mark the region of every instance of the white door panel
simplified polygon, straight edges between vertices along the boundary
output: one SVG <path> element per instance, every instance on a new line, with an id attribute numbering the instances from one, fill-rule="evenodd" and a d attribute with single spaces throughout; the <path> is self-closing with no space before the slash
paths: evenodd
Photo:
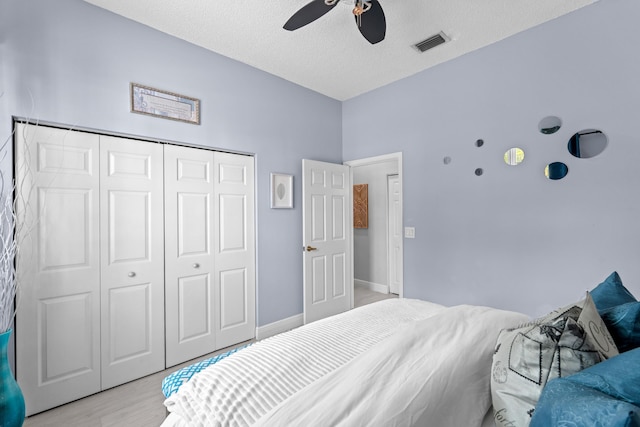
<path id="1" fill-rule="evenodd" d="M 98 236 L 99 230 L 99 138 L 95 135 L 37 126 L 19 124 L 17 128 L 16 160 L 18 233 L 17 279 L 20 287 L 20 306 L 16 318 L 16 362 L 17 378 L 25 397 L 27 415 L 31 415 L 90 394 L 100 391 L 100 270 Z"/>
<path id="2" fill-rule="evenodd" d="M 347 281 L 346 273 L 347 271 L 347 264 L 346 253 L 339 253 L 333 255 L 333 294 L 334 298 L 342 297 L 346 297 Z"/>
<path id="3" fill-rule="evenodd" d="M 247 250 L 246 225 L 248 219 L 247 202 L 247 196 L 243 194 L 238 195 L 234 194 L 220 194 L 218 198 L 219 203 L 220 225 L 219 243 L 220 253 L 230 254 L 235 253 L 240 253 Z"/>
<path id="4" fill-rule="evenodd" d="M 39 231 L 42 244 L 40 254 L 40 264 L 43 271 L 58 270 L 64 270 L 70 268 L 87 268 L 90 261 L 89 257 L 90 253 L 87 249 L 90 244 L 90 225 L 94 214 L 91 199 L 96 195 L 92 190 L 84 189 L 54 188 L 39 188 L 39 206 L 43 206 Z M 65 250 L 60 250 L 61 244 L 65 245 Z"/>
<path id="5" fill-rule="evenodd" d="M 110 352 L 108 359 L 114 365 L 138 356 L 148 356 L 152 351 L 150 335 L 151 327 L 151 307 L 150 301 L 151 283 L 141 283 L 139 284 L 123 284 L 119 287 L 111 286 L 108 295 L 109 329 L 110 336 L 108 337 Z"/>
<path id="6" fill-rule="evenodd" d="M 388 206 L 387 210 L 388 224 L 388 268 L 390 293 L 399 294 L 402 287 L 403 277 L 403 272 L 402 247 L 403 241 L 401 207 L 400 204 L 401 189 L 400 180 L 398 175 L 390 175 L 388 178 Z"/>
<path id="7" fill-rule="evenodd" d="M 348 166 L 314 161 L 304 159 L 303 164 L 303 243 L 305 248 L 304 261 L 304 319 L 306 323 L 348 310 L 352 307 L 352 293 L 353 289 L 351 245 L 352 228 L 350 179 Z"/>
<path id="8" fill-rule="evenodd" d="M 44 298 L 39 301 L 38 314 L 39 329 L 43 332 L 39 341 L 39 348 L 46 349 L 40 362 L 41 373 L 40 380 L 43 385 L 50 385 L 73 377 L 90 373 L 95 369 L 92 356 L 91 339 L 94 332 L 90 324 L 81 322 L 91 320 L 91 312 L 93 307 L 91 294 L 87 292 L 79 294 L 50 298 Z M 75 348 L 74 353 L 69 353 L 69 348 Z"/>
<path id="9" fill-rule="evenodd" d="M 203 350 L 205 353 L 198 354 L 198 356 L 210 351 L 215 347 L 212 335 L 213 329 L 211 326 L 213 322 L 211 298 L 211 293 L 210 274 L 202 274 L 194 276 L 184 276 L 178 279 L 178 343 L 187 343 L 203 337 L 209 337 L 210 341 Z M 186 357 L 192 358 L 190 354 Z"/>
<path id="10" fill-rule="evenodd" d="M 101 220 L 101 320 L 102 389 L 106 389 L 163 369 L 165 365 L 164 349 L 164 237 L 163 164 L 163 150 L 162 145 L 113 137 L 100 136 L 101 156 L 101 201 L 103 216 Z"/>
<path id="11" fill-rule="evenodd" d="M 214 157 L 214 208 L 216 213 L 214 231 L 214 235 L 217 236 L 214 253 L 215 264 L 214 285 L 216 308 L 216 346 L 222 348 L 255 337 L 255 265 L 254 172 L 253 157 L 215 152 Z"/>
<path id="12" fill-rule="evenodd" d="M 153 198 L 158 197 L 147 191 L 131 191 L 111 190 L 107 192 L 109 242 L 108 247 L 109 248 L 107 265 L 112 265 L 120 263 L 145 262 L 150 262 L 151 250 L 150 246 L 152 242 L 150 234 L 152 225 L 150 221 L 152 215 L 156 215 L 150 211 Z"/>
<path id="13" fill-rule="evenodd" d="M 220 325 L 220 330 L 227 330 L 245 324 L 249 321 L 248 316 L 247 293 L 248 295 L 247 271 L 246 267 L 233 270 L 228 270 L 220 273 L 220 306 L 221 310 L 220 317 L 221 320 Z"/>
<path id="14" fill-rule="evenodd" d="M 216 350 L 214 319 L 214 299 L 213 282 L 214 260 L 212 245 L 213 239 L 213 152 L 185 147 L 166 145 L 165 150 L 165 207 L 166 229 L 165 259 L 166 337 L 166 366 L 172 366 Z"/>

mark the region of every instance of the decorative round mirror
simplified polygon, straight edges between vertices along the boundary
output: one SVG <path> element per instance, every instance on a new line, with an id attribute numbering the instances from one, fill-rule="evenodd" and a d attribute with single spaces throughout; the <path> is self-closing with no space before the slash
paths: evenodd
<path id="1" fill-rule="evenodd" d="M 603 152 L 607 145 L 608 139 L 602 131 L 594 129 L 586 129 L 574 134 L 569 141 L 567 147 L 568 151 L 574 156 L 578 158 L 590 158 L 598 155 Z"/>
<path id="2" fill-rule="evenodd" d="M 551 180 L 559 180 L 565 177 L 568 173 L 568 169 L 567 165 L 561 162 L 554 162 L 547 165 L 544 172 L 546 177 Z"/>
<path id="3" fill-rule="evenodd" d="M 561 128 L 562 124 L 561 119 L 555 116 L 549 116 L 542 119 L 539 123 L 538 128 L 541 133 L 546 134 L 553 134 L 557 132 Z"/>
<path id="4" fill-rule="evenodd" d="M 506 151 L 504 155 L 504 159 L 505 163 L 512 166 L 519 165 L 524 159 L 524 151 L 520 148 L 515 147 Z"/>

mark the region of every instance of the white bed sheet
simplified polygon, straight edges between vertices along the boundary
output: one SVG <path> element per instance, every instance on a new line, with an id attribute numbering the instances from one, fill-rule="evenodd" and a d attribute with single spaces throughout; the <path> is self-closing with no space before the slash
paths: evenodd
<path id="1" fill-rule="evenodd" d="M 162 425 L 162 427 L 187 427 L 187 423 L 181 417 L 174 413 L 170 413 L 165 420 Z M 494 422 L 493 408 L 491 407 L 486 413 L 482 423 L 481 427 L 496 427 L 495 420 Z"/>
<path id="2" fill-rule="evenodd" d="M 196 375 L 164 402 L 168 409 L 193 425 L 220 425 L 239 426 L 250 425 L 279 403 L 309 384 L 337 368 L 392 334 L 404 324 L 433 315 L 446 308 L 441 305 L 418 300 L 404 299 L 390 299 L 362 307 L 306 325 L 261 341 L 219 362 Z"/>
<path id="3" fill-rule="evenodd" d="M 176 414 L 170 413 L 165 420 L 162 425 L 162 427 L 187 427 L 185 420 Z M 481 425 L 481 427 L 496 427 L 494 419 L 493 411 L 493 407 L 490 407 L 486 413 Z"/>
<path id="4" fill-rule="evenodd" d="M 418 300 L 401 299 L 383 301 L 307 325 L 262 341 L 225 359 L 196 375 L 164 403 L 172 413 L 162 427 L 175 426 L 321 425 L 379 425 L 380 417 L 391 420 L 394 414 L 410 410 L 414 415 L 404 416 L 394 425 L 422 425 L 414 422 L 424 419 L 421 400 L 433 400 L 423 392 L 408 391 L 407 385 L 428 382 L 444 396 L 455 400 L 455 396 L 441 391 L 457 389 L 455 371 L 474 384 L 465 395 L 471 395 L 473 418 L 465 418 L 463 425 L 480 425 L 490 403 L 489 376 L 493 347 L 500 328 L 529 320 L 523 315 L 480 307 L 450 308 Z M 477 358 L 484 368 L 452 369 L 458 363 L 468 363 L 470 353 L 481 355 Z M 467 331 L 476 336 L 471 347 L 461 348 L 457 337 L 467 336 Z M 435 359 L 439 365 L 432 373 L 421 379 L 415 369 L 426 369 L 424 365 L 433 365 Z M 442 353 L 454 353 L 461 349 L 465 357 L 451 357 Z M 365 403 L 357 404 L 364 392 L 372 393 Z M 324 393 L 326 403 L 319 404 L 316 393 Z M 382 387 L 383 392 L 379 393 L 381 379 L 395 387 Z M 477 321 L 482 312 L 492 322 Z M 331 418 L 318 422 L 321 413 L 328 413 Z M 434 382 L 428 376 L 437 374 L 442 376 Z M 314 407 L 323 408 L 314 414 L 309 413 Z M 445 407 L 457 413 L 461 412 L 459 408 Z M 434 343 L 445 350 L 434 351 Z M 343 406 L 342 413 L 335 409 Z M 417 392 L 413 400 L 408 397 Z M 344 393 L 352 398 L 349 402 Z"/>
<path id="5" fill-rule="evenodd" d="M 497 335 L 502 327 L 515 326 L 528 318 L 524 315 L 484 307 L 463 305 L 449 308 L 429 318 L 413 322 L 340 368 L 316 381 L 277 406 L 257 422 L 255 426 L 426 426 L 443 427 L 471 426 L 480 427 L 491 404 L 490 383 L 491 362 Z"/>

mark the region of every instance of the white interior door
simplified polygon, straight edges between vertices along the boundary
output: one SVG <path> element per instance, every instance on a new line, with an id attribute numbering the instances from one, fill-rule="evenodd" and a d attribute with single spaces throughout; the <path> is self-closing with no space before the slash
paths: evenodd
<path id="1" fill-rule="evenodd" d="M 102 388 L 106 389 L 157 371 L 164 369 L 164 252 L 163 145 L 114 137 L 100 136 L 101 186 L 101 253 L 101 342 Z"/>
<path id="2" fill-rule="evenodd" d="M 304 322 L 307 323 L 351 309 L 353 305 L 352 242 L 352 215 L 350 175 L 348 166 L 303 159 L 303 240 L 304 256 L 303 267 L 304 283 L 303 287 L 304 311 Z"/>
<path id="3" fill-rule="evenodd" d="M 388 268 L 390 292 L 399 295 L 403 280 L 402 251 L 403 238 L 402 231 L 401 196 L 400 180 L 398 175 L 391 175 L 387 177 L 388 183 L 387 187 L 388 191 L 388 211 L 387 215 L 388 221 Z"/>
<path id="4" fill-rule="evenodd" d="M 166 362 L 167 368 L 216 350 L 213 277 L 214 271 L 214 259 L 212 245 L 214 240 L 213 229 L 214 222 L 213 209 L 213 162 L 214 152 L 205 150 L 171 145 L 166 145 L 164 153 L 165 171 L 165 276 Z"/>
<path id="5" fill-rule="evenodd" d="M 214 230 L 214 257 L 215 261 L 214 274 L 216 345 L 219 349 L 255 337 L 255 268 L 254 161 L 253 157 L 219 152 L 214 152 L 214 209 L 215 213 Z"/>
<path id="6" fill-rule="evenodd" d="M 97 135 L 45 127 L 19 124 L 17 128 L 16 163 L 18 234 L 17 278 L 20 290 L 19 308 L 16 320 L 16 361 L 17 379 L 25 397 L 27 415 L 31 415 L 96 392 L 100 391 L 100 314 L 99 181 L 99 140 Z"/>

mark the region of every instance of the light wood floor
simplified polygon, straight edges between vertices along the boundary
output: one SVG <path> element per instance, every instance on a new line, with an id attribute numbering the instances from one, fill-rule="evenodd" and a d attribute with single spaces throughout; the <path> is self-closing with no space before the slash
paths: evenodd
<path id="1" fill-rule="evenodd" d="M 360 286 L 355 286 L 354 293 L 354 307 L 357 307 L 373 303 L 374 302 L 391 298 L 397 298 L 399 295 L 391 294 L 387 294 L 376 292 Z"/>
<path id="2" fill-rule="evenodd" d="M 167 415 L 163 404 L 164 398 L 161 391 L 161 383 L 163 378 L 180 368 L 228 350 L 223 349 L 189 362 L 114 388 L 30 417 L 25 420 L 24 427 L 58 427 L 62 426 L 69 427 L 81 426 L 102 427 L 144 427 L 159 426 Z M 397 297 L 396 295 L 379 293 L 360 287 L 355 287 L 354 303 L 356 307 L 372 303 L 384 299 Z"/>

